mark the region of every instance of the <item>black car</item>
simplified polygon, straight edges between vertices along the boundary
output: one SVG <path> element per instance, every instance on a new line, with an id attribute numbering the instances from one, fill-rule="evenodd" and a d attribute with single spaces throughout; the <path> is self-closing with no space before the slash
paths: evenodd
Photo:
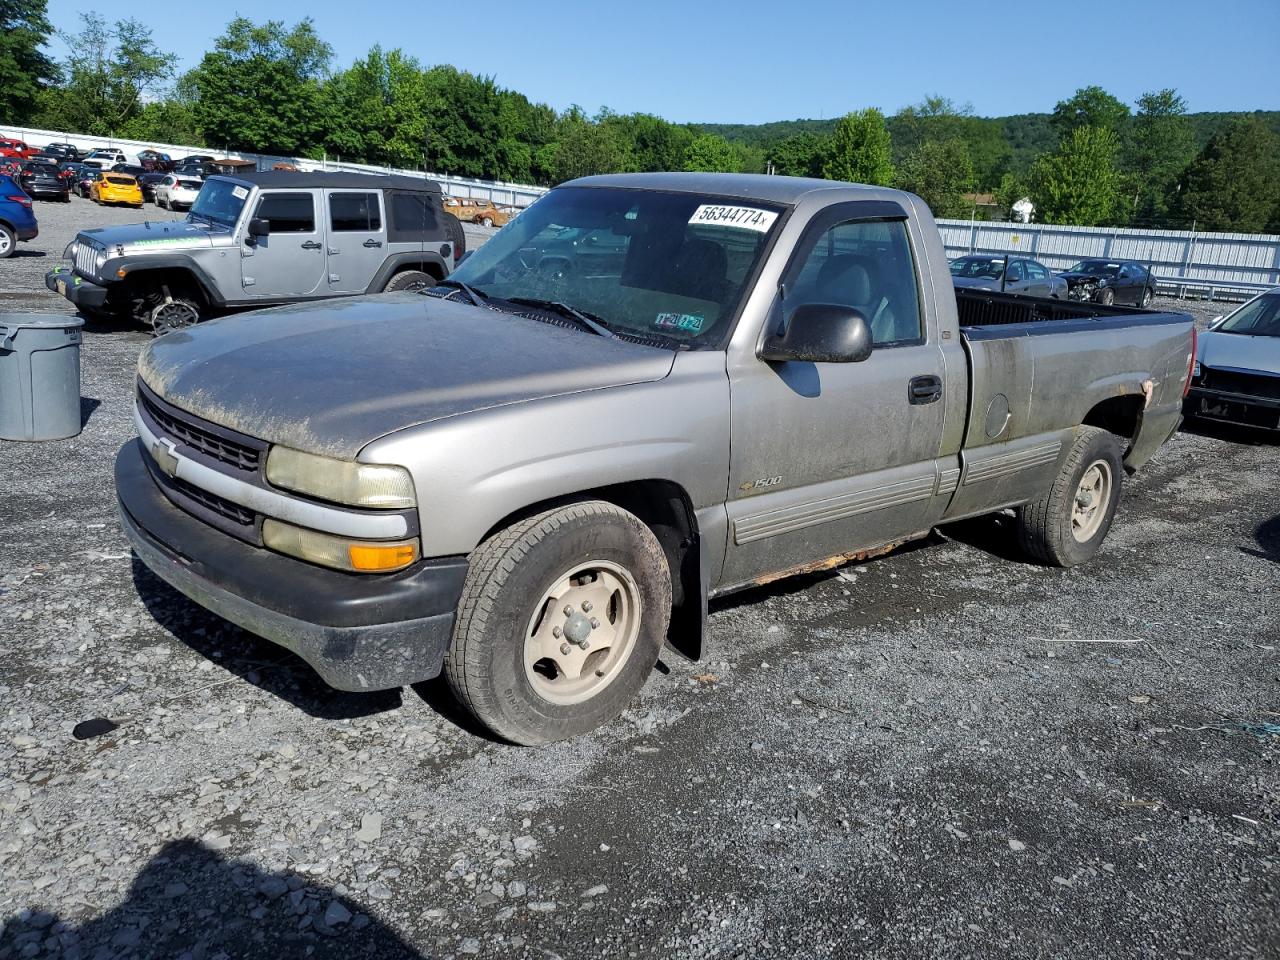
<path id="1" fill-rule="evenodd" d="M 143 166 L 125 163 L 116 163 L 109 168 L 111 172 L 125 173 L 136 178 L 141 176 L 148 172 Z"/>
<path id="2" fill-rule="evenodd" d="M 34 160 L 23 164 L 16 179 L 24 191 L 33 198 L 47 198 L 66 202 L 70 202 L 70 181 L 61 175 L 59 164 Z"/>
<path id="3" fill-rule="evenodd" d="M 1058 275 L 1068 283 L 1068 299 L 1092 301 L 1104 304 L 1122 303 L 1146 307 L 1154 296 L 1157 281 L 1144 264 L 1134 261 L 1102 259 L 1087 259 L 1079 262 Z"/>
<path id="4" fill-rule="evenodd" d="M 154 170 L 136 176 L 143 194 L 144 202 L 148 201 L 154 203 L 156 198 L 156 186 L 165 179 L 168 174 L 159 170 Z"/>
<path id="5" fill-rule="evenodd" d="M 62 160 L 78 161 L 82 155 L 78 148 L 74 145 L 69 143 L 53 143 L 45 147 L 42 152 L 46 155 L 56 157 Z"/>

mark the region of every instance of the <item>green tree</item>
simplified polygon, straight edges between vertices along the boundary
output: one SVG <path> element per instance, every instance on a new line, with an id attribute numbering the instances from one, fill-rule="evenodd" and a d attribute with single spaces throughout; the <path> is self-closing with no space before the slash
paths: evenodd
<path id="1" fill-rule="evenodd" d="M 883 114 L 878 109 L 870 108 L 860 112 L 848 114 L 837 123 L 822 171 L 824 177 L 834 180 L 886 186 L 893 182 L 895 173 L 891 157 L 891 145 Z"/>
<path id="2" fill-rule="evenodd" d="M 734 172 L 739 169 L 740 161 L 739 155 L 729 143 L 721 137 L 713 134 L 704 134 L 697 137 L 689 144 L 683 163 L 683 169 L 687 171 L 720 172 Z"/>
<path id="3" fill-rule="evenodd" d="M 1139 98 L 1125 155 L 1125 167 L 1131 181 L 1130 197 L 1133 220 L 1146 223 L 1161 222 L 1167 219 L 1175 194 L 1177 180 L 1195 154 L 1194 134 L 1186 113 L 1186 102 L 1172 88 L 1145 93 Z"/>
<path id="4" fill-rule="evenodd" d="M 626 163 L 626 153 L 622 142 L 615 129 L 608 124 L 591 122 L 579 106 L 573 105 L 562 115 L 558 127 L 555 149 L 551 163 L 553 180 L 557 183 L 583 176 L 621 171 Z"/>
<path id="5" fill-rule="evenodd" d="M 976 117 L 970 104 L 958 105 L 948 98 L 936 95 L 927 97 L 920 103 L 902 109 L 887 122 L 892 142 L 894 164 L 900 166 L 927 143 L 960 139 L 964 144 L 973 169 L 974 187 L 993 188 L 1008 165 L 1011 153 L 1000 122 Z"/>
<path id="6" fill-rule="evenodd" d="M 288 30 L 280 20 L 257 24 L 244 17 L 235 17 L 192 73 L 199 95 L 195 114 L 208 142 L 228 149 L 294 155 L 320 143 L 326 118 L 322 109 L 321 82 L 331 57 L 331 47 L 319 38 L 309 17 Z"/>
<path id="7" fill-rule="evenodd" d="M 64 86 L 49 90 L 41 97 L 40 121 L 56 128 L 98 135 L 120 135 L 141 112 L 148 99 L 156 98 L 162 83 L 172 77 L 177 59 L 175 54 L 161 52 L 152 38 L 151 29 L 135 19 L 121 20 L 111 25 L 99 14 L 91 12 L 83 16 L 84 29 L 79 33 L 62 36 L 69 52 L 66 62 L 67 81 Z"/>
<path id="8" fill-rule="evenodd" d="M 1030 194 L 1030 190 L 1024 179 L 1011 171 L 1003 175 L 994 193 L 995 198 L 997 203 L 1006 216 L 1012 218 L 1012 209 L 1014 204 Z"/>
<path id="9" fill-rule="evenodd" d="M 1119 132 L 1129 117 L 1129 107 L 1097 85 L 1079 88 L 1072 97 L 1056 104 L 1049 122 L 1060 142 L 1067 139 L 1078 127 L 1086 126 Z"/>
<path id="10" fill-rule="evenodd" d="M 1243 117 L 1234 120 L 1212 138 L 1186 170 L 1177 212 L 1184 221 L 1195 221 L 1201 230 L 1253 233 L 1263 231 L 1276 215 L 1280 200 L 1280 138 L 1254 117 Z"/>
<path id="11" fill-rule="evenodd" d="M 1057 152 L 1042 158 L 1033 165 L 1031 173 L 1032 197 L 1044 222 L 1090 226 L 1112 222 L 1119 208 L 1121 179 L 1116 167 L 1120 141 L 1113 130 L 1091 126 L 1081 126 L 1075 128 L 1063 141 Z"/>
<path id="12" fill-rule="evenodd" d="M 970 212 L 971 204 L 965 195 L 974 187 L 973 166 L 966 142 L 957 136 L 946 140 L 928 140 L 907 158 L 901 167 L 899 185 L 904 189 L 919 195 L 929 206 L 935 217 L 951 218 L 965 216 Z"/>
<path id="13" fill-rule="evenodd" d="M 8 123 L 24 123 L 35 113 L 41 92 L 61 77 L 56 63 L 42 50 L 53 30 L 47 16 L 47 0 L 0 0 L 0 116 Z"/>
<path id="14" fill-rule="evenodd" d="M 821 177 L 828 145 L 828 139 L 808 132 L 802 132 L 775 142 L 767 149 L 765 156 L 766 161 L 772 164 L 775 172 L 780 175 L 804 177 Z"/>

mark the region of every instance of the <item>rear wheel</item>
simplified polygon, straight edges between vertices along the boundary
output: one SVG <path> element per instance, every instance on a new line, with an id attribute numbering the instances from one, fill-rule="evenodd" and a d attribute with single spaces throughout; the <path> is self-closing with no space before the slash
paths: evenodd
<path id="1" fill-rule="evenodd" d="M 485 227 L 493 227 L 494 223 L 493 218 L 488 216 L 484 216 L 486 217 L 481 218 L 481 224 Z"/>
<path id="2" fill-rule="evenodd" d="M 500 531 L 473 552 L 444 673 L 459 702 L 485 727 L 515 744 L 538 745 L 584 733 L 616 717 L 646 681 L 661 650 L 671 613 L 671 582 L 665 555 L 651 530 L 634 515 L 606 502 L 586 501 L 543 512 Z"/>
<path id="3" fill-rule="evenodd" d="M 405 270 L 393 276 L 384 287 L 384 292 L 417 291 L 429 289 L 435 285 L 436 280 L 425 272 L 414 270 Z"/>
<path id="4" fill-rule="evenodd" d="M 1123 472 L 1121 442 L 1114 434 L 1096 427 L 1081 427 L 1060 472 L 1047 494 L 1039 500 L 1025 504 L 1018 511 L 1018 530 L 1021 547 L 1034 557 L 1051 565 L 1067 567 L 1085 563 L 1097 553 L 1113 521 L 1120 497 Z"/>
<path id="5" fill-rule="evenodd" d="M 16 249 L 17 244 L 15 232 L 6 225 L 0 223 L 0 259 L 12 257 Z"/>

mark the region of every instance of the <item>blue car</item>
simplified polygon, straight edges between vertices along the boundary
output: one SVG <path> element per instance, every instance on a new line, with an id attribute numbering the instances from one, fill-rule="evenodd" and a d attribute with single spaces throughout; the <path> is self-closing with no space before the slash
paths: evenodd
<path id="1" fill-rule="evenodd" d="M 33 208 L 32 200 L 12 178 L 6 175 L 0 175 L 0 259 L 11 257 L 15 252 L 18 241 L 30 241 L 38 235 L 38 224 Z"/>

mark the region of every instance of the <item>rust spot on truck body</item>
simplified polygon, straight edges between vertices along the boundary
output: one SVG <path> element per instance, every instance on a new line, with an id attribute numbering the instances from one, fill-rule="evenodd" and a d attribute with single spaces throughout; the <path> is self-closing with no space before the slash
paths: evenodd
<path id="1" fill-rule="evenodd" d="M 796 565 L 780 571 L 767 573 L 753 579 L 751 583 L 755 586 L 761 586 L 794 576 L 827 571 L 851 563 L 869 560 L 889 553 L 906 543 L 928 536 L 928 531 L 924 531 L 875 547 L 862 550 L 837 554 L 819 560 Z"/>

